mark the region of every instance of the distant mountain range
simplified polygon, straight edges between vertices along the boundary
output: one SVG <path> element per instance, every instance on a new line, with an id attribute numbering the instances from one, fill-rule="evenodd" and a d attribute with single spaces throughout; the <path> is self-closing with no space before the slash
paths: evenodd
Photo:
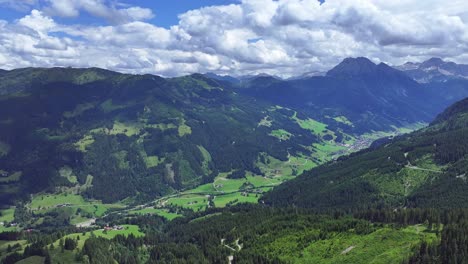
<path id="1" fill-rule="evenodd" d="M 408 62 L 395 68 L 405 72 L 409 76 L 415 80 L 421 83 L 438 82 L 442 82 L 453 79 L 468 79 L 468 65 L 462 64 L 457 64 L 453 62 L 448 61 L 444 61 L 439 58 L 432 58 L 428 60 L 420 63 Z"/>
<path id="2" fill-rule="evenodd" d="M 468 79 L 468 65 L 464 64 L 459 64 L 449 61 L 445 61 L 440 58 L 431 58 L 422 62 L 406 62 L 404 65 L 390 66 L 396 69 L 403 72 L 411 78 L 420 83 L 441 82 L 454 79 Z M 265 74 L 252 75 L 235 77 L 227 75 L 219 75 L 212 73 L 206 73 L 205 75 L 211 78 L 235 83 L 259 77 L 273 77 L 282 80 L 296 80 L 305 79 L 318 76 L 323 76 L 327 75 L 327 72 L 317 71 L 312 71 L 300 75 L 287 78 L 282 78 Z M 342 63 L 341 69 L 335 69 L 335 71 L 339 71 L 346 65 L 346 71 L 349 73 L 363 73 L 366 71 L 372 71 L 373 67 L 367 58 L 359 57 L 354 59 L 350 58 L 345 59 Z"/>
<path id="3" fill-rule="evenodd" d="M 464 84 L 457 85 L 436 83 L 428 87 L 415 81 L 404 72 L 393 68 L 384 63 L 376 64 L 366 58 L 348 58 L 322 76 L 317 76 L 292 80 L 282 80 L 268 76 L 262 76 L 233 84 L 242 93 L 272 103 L 299 109 L 319 119 L 323 119 L 327 116 L 334 116 L 345 115 L 353 124 L 352 130 L 361 132 L 372 130 L 381 130 L 396 126 L 422 121 L 428 122 L 439 112 L 454 102 L 468 96 L 468 86 Z"/>

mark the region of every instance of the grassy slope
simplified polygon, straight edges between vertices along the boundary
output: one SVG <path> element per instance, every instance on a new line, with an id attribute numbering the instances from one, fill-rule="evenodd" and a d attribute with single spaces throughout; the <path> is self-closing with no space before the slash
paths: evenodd
<path id="1" fill-rule="evenodd" d="M 161 216 L 167 219 L 168 220 L 172 220 L 178 217 L 181 217 L 182 215 L 176 213 L 168 212 L 170 211 L 166 209 L 150 208 L 145 208 L 143 209 L 136 210 L 132 210 L 128 213 L 132 214 L 139 215 L 153 214 Z"/>
<path id="2" fill-rule="evenodd" d="M 419 245 L 422 240 L 431 241 L 438 239 L 434 233 L 425 232 L 426 228 L 420 225 L 416 225 L 401 229 L 395 229 L 388 227 L 380 228 L 370 234 L 364 235 L 359 235 L 353 232 L 347 232 L 337 233 L 330 238 L 313 242 L 303 249 L 297 252 L 301 235 L 303 234 L 297 233 L 292 233 L 286 236 L 279 238 L 272 243 L 265 246 L 265 254 L 273 256 L 278 256 L 280 259 L 294 263 L 322 263 L 326 264 L 343 263 L 393 263 L 397 264 L 410 254 L 413 246 Z"/>
<path id="3" fill-rule="evenodd" d="M 69 210 L 71 217 L 71 223 L 76 224 L 88 220 L 88 218 L 83 217 L 75 212 L 79 209 L 83 212 L 91 214 L 94 217 L 100 217 L 104 215 L 109 209 L 116 208 L 122 208 L 125 206 L 119 203 L 109 204 L 104 204 L 99 201 L 89 201 L 85 200 L 81 195 L 60 193 L 58 194 L 42 194 L 35 196 L 31 202 L 28 206 L 34 211 L 41 213 L 49 212 L 55 210 Z M 63 205 L 68 204 L 67 206 L 63 207 L 58 207 L 59 205 Z"/>

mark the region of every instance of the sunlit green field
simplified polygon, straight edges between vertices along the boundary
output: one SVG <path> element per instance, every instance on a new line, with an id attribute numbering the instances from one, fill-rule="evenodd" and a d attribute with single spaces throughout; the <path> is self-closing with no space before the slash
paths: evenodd
<path id="1" fill-rule="evenodd" d="M 380 228 L 370 234 L 360 235 L 353 232 L 344 232 L 338 233 L 329 238 L 314 241 L 301 250 L 297 250 L 300 239 L 305 234 L 294 233 L 288 234 L 265 246 L 265 250 L 270 255 L 279 257 L 280 259 L 294 263 L 322 263 L 326 264 L 345 263 L 380 263 L 384 264 L 391 263 L 399 264 L 410 254 L 413 247 L 420 244 L 422 240 L 429 241 L 435 241 L 438 237 L 432 232 L 428 232 L 424 226 L 420 225 L 416 225 L 400 229 L 395 229 L 388 227 Z M 314 232 L 312 229 L 306 232 Z"/>
<path id="2" fill-rule="evenodd" d="M 34 197 L 28 207 L 32 210 L 41 213 L 49 212 L 55 210 L 63 211 L 70 215 L 71 224 L 77 224 L 86 221 L 91 217 L 101 217 L 110 209 L 116 208 L 116 209 L 125 207 L 125 205 L 117 203 L 111 204 L 103 204 L 99 201 L 87 201 L 81 195 L 62 193 L 57 194 L 41 194 Z M 78 209 L 81 213 L 77 213 Z"/>
<path id="3" fill-rule="evenodd" d="M 151 214 L 158 215 L 167 219 L 168 220 L 173 220 L 174 218 L 181 217 L 182 215 L 175 213 L 169 212 L 169 210 L 168 209 L 148 208 L 143 208 L 145 209 L 133 210 L 129 211 L 129 214 L 142 215 Z"/>
<path id="4" fill-rule="evenodd" d="M 14 218 L 14 207 L 11 208 L 2 210 L 0 210 L 0 222 L 12 222 Z"/>

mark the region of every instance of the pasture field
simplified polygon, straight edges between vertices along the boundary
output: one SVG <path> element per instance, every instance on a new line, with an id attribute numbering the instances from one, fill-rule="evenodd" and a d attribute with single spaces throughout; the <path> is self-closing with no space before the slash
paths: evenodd
<path id="1" fill-rule="evenodd" d="M 182 215 L 175 213 L 169 212 L 169 210 L 168 209 L 164 209 L 154 208 L 147 207 L 142 209 L 134 210 L 129 211 L 130 214 L 141 215 L 151 214 L 158 215 L 167 219 L 168 220 L 173 220 L 174 218 L 181 217 Z"/>

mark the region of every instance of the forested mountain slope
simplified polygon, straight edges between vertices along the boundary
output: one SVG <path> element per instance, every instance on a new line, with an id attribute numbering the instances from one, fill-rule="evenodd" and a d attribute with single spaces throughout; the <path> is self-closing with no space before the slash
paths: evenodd
<path id="1" fill-rule="evenodd" d="M 453 218 L 466 219 L 467 212 L 453 213 L 446 217 L 435 211 L 423 210 L 379 211 L 355 213 L 355 217 L 338 212 L 330 215 L 319 215 L 312 211 L 294 208 L 270 208 L 258 205 L 239 205 L 230 208 L 218 209 L 214 208 L 183 218 L 178 218 L 168 223 L 155 216 L 142 216 L 124 219 L 109 216 L 98 223 L 120 226 L 129 229 L 108 231 L 84 229 L 70 229 L 62 233 L 43 234 L 35 233 L 27 235 L 11 232 L 2 236 L 7 244 L 15 244 L 14 239 L 25 239 L 22 243 L 28 243 L 24 253 L 16 247 L 12 247 L 13 254 L 0 250 L 0 258 L 5 255 L 4 264 L 11 263 L 34 256 L 43 256 L 52 260 L 52 263 L 65 262 L 98 264 L 105 263 L 249 263 L 324 263 L 328 264 L 343 263 L 379 263 L 398 264 L 403 263 L 414 252 L 426 252 L 418 250 L 419 246 L 438 245 L 438 226 L 449 224 Z M 456 254 L 450 249 L 440 251 L 451 257 L 466 250 L 466 245 L 460 245 Z M 446 241 L 451 245 L 454 239 L 450 238 Z M 428 225 L 423 223 L 428 221 L 434 224 Z"/>
<path id="2" fill-rule="evenodd" d="M 468 206 L 468 198 L 466 194 L 468 190 L 467 178 L 468 166 L 468 99 L 464 99 L 450 107 L 446 111 L 439 115 L 429 127 L 413 133 L 396 138 L 392 141 L 375 148 L 371 148 L 339 159 L 305 173 L 297 178 L 278 187 L 264 197 L 264 203 L 279 206 L 293 206 L 325 209 L 330 208 L 362 208 L 383 206 L 456 208 Z"/>
<path id="3" fill-rule="evenodd" d="M 112 202 L 134 196 L 145 200 L 183 188 L 187 188 L 210 182 L 221 172 L 242 175 L 244 171 L 259 175 L 263 174 L 259 167 L 268 167 L 270 161 L 285 162 L 294 157 L 302 157 L 309 167 L 332 158 L 313 145 L 341 145 L 330 151 L 345 151 L 345 142 L 355 141 L 356 134 L 345 133 L 343 128 L 346 116 L 337 121 L 330 117 L 326 123 L 317 122 L 301 112 L 264 102 L 237 93 L 221 82 L 199 75 L 166 79 L 151 75 L 128 75 L 95 68 L 85 69 L 61 68 L 27 68 L 2 72 L 0 76 L 0 189 L 1 203 L 8 203 L 17 198 L 28 199 L 30 193 L 63 189 L 108 202 Z"/>

